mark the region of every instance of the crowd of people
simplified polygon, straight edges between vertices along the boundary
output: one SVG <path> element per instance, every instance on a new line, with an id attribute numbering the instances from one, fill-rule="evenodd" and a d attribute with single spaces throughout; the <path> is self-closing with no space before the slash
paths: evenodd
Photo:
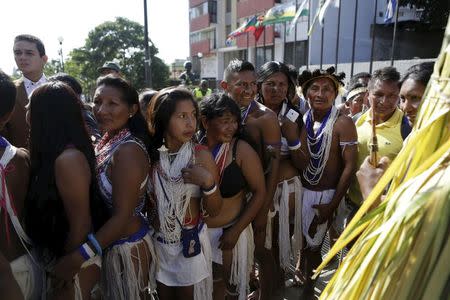
<path id="1" fill-rule="evenodd" d="M 395 158 L 414 123 L 419 104 L 432 71 L 433 63 L 414 65 L 402 76 L 392 67 L 357 74 L 344 86 L 345 73 L 335 73 L 335 68 L 297 73 L 296 68 L 277 61 L 266 62 L 258 70 L 249 62 L 233 59 L 225 69 L 220 92 L 212 93 L 205 82 L 194 93 L 183 87 L 170 87 L 158 91 L 146 90 L 139 93 L 120 73 L 120 67 L 114 62 L 105 63 L 99 70 L 92 106 L 82 102 L 82 89 L 76 78 L 64 73 L 47 78 L 42 71 L 47 60 L 43 43 L 36 36 L 18 35 L 14 41 L 14 57 L 23 77 L 13 83 L 7 75 L 0 71 L 0 162 L 2 183 L 0 193 L 0 293 L 8 299 L 245 299 L 271 299 L 273 292 L 283 284 L 291 264 L 295 264 L 295 283 L 303 286 L 305 298 L 313 292 L 312 272 L 321 262 L 321 250 L 327 231 L 331 241 L 338 237 L 391 160 Z M 379 162 L 368 163 L 374 126 L 377 131 Z M 339 94 L 345 100 L 341 106 L 334 104 Z"/>

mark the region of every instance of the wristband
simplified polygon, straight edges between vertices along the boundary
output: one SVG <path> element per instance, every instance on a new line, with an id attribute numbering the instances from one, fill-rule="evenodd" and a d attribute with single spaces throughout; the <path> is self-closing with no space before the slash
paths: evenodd
<path id="1" fill-rule="evenodd" d="M 212 186 L 206 189 L 202 189 L 202 193 L 207 196 L 208 196 L 214 193 L 217 189 L 217 185 L 214 183 Z"/>
<path id="2" fill-rule="evenodd" d="M 298 139 L 295 144 L 291 145 L 290 146 L 288 142 L 288 146 L 289 150 L 293 151 L 297 150 L 301 147 L 301 143 Z"/>
<path id="3" fill-rule="evenodd" d="M 78 250 L 79 251 L 81 255 L 84 259 L 86 261 L 90 259 L 95 256 L 95 254 L 92 249 L 91 249 L 87 243 L 85 243 L 79 247 Z"/>
<path id="4" fill-rule="evenodd" d="M 102 256 L 102 249 L 99 243 L 95 237 L 91 232 L 89 235 L 88 233 L 88 238 L 89 240 L 92 244 L 96 250 L 97 254 L 97 255 Z"/>
<path id="5" fill-rule="evenodd" d="M 287 139 L 287 145 L 290 147 L 295 146 L 299 143 L 301 142 L 299 141 L 301 140 L 297 139 L 292 142 L 289 142 Z"/>

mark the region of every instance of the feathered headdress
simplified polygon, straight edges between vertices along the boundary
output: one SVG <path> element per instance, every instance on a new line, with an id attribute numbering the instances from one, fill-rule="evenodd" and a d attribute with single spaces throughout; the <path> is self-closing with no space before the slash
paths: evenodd
<path id="1" fill-rule="evenodd" d="M 345 73 L 341 72 L 334 75 L 335 69 L 333 66 L 325 70 L 317 69 L 311 72 L 310 70 L 305 70 L 300 74 L 298 78 L 298 82 L 299 86 L 301 86 L 303 94 L 306 98 L 306 93 L 309 87 L 313 82 L 315 80 L 321 78 L 328 78 L 332 80 L 335 86 L 337 94 L 343 95 L 344 89 L 344 85 L 343 80 L 345 77 Z"/>

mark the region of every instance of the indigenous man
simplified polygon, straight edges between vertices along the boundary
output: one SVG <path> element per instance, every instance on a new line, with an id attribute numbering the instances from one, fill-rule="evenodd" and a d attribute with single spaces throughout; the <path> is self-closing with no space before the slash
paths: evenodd
<path id="1" fill-rule="evenodd" d="M 31 35 L 20 35 L 15 37 L 13 49 L 15 60 L 19 70 L 23 73 L 23 77 L 15 82 L 17 93 L 14 110 L 9 121 L 5 125 L 1 132 L 1 134 L 17 147 L 27 147 L 27 142 L 29 129 L 25 119 L 26 110 L 25 107 L 32 92 L 39 86 L 47 81 L 45 76 L 43 70 L 48 58 L 45 53 L 45 47 L 40 39 Z"/>
<path id="2" fill-rule="evenodd" d="M 309 157 L 306 167 L 302 174 L 303 191 L 302 222 L 302 231 L 306 241 L 301 259 L 304 263 L 304 274 L 298 269 L 299 280 L 305 282 L 305 293 L 313 292 L 313 283 L 310 279 L 312 272 L 321 261 L 320 249 L 330 222 L 349 186 L 351 178 L 356 173 L 357 141 L 356 128 L 351 118 L 343 114 L 334 106 L 334 102 L 343 83 L 344 73 L 334 74 L 335 69 L 332 67 L 326 70 L 304 71 L 299 77 L 299 82 L 302 87 L 302 91 L 311 108 L 304 116 L 305 125 L 302 130 L 302 149 Z"/>
<path id="3" fill-rule="evenodd" d="M 411 131 L 409 123 L 403 112 L 398 108 L 399 96 L 399 83 L 400 75 L 394 67 L 386 67 L 375 71 L 369 82 L 368 87 L 369 101 L 371 108 L 360 117 L 356 123 L 358 138 L 358 148 L 357 169 L 361 166 L 367 156 L 369 156 L 369 145 L 372 140 L 372 122 L 375 122 L 378 146 L 378 153 L 379 157 L 385 156 L 392 161 L 400 151 L 403 145 L 403 141 Z M 358 183 L 354 179 L 349 191 L 350 204 L 359 207 L 363 199 L 359 189 Z M 375 109 L 375 120 L 372 119 L 372 110 Z"/>
<path id="4" fill-rule="evenodd" d="M 28 254 L 23 245 L 30 241 L 19 222 L 24 204 L 29 180 L 30 164 L 28 151 L 20 148 L 16 148 L 7 141 L 4 137 L 0 136 L 0 179 L 2 183 L 0 187 L 0 251 L 9 262 L 14 276 L 18 284 L 25 299 L 40 299 L 40 286 L 42 279 L 38 267 Z M 16 96 L 16 87 L 10 80 L 6 74 L 0 71 L 0 131 L 7 124 L 14 108 Z"/>
<path id="5" fill-rule="evenodd" d="M 277 116 L 274 112 L 255 100 L 257 89 L 255 67 L 249 62 L 245 62 L 236 59 L 231 61 L 224 72 L 224 79 L 221 83 L 221 86 L 239 106 L 242 112 L 242 123 L 245 133 L 250 136 L 262 161 L 263 166 L 265 170 L 266 188 L 267 194 L 262 208 L 256 217 L 253 223 L 255 246 L 255 255 L 259 262 L 260 266 L 259 272 L 261 289 L 260 294 L 260 299 L 270 299 L 272 291 L 273 281 L 271 276 L 275 271 L 274 259 L 270 251 L 264 247 L 265 237 L 265 232 L 268 212 L 272 205 L 274 193 L 277 185 L 281 136 L 280 128 Z"/>

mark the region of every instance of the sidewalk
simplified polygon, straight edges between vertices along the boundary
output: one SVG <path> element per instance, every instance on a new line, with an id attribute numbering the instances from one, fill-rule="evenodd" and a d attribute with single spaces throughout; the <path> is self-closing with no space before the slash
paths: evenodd
<path id="1" fill-rule="evenodd" d="M 326 285 L 332 277 L 336 269 L 338 264 L 337 260 L 333 260 L 321 273 L 315 285 L 315 289 L 314 296 L 311 300 L 314 299 L 318 299 L 321 293 L 324 289 Z M 305 300 L 310 300 L 302 297 L 303 292 L 303 288 L 299 287 L 286 287 L 277 291 L 276 295 L 272 297 L 272 300 L 296 300 L 300 299 Z"/>

